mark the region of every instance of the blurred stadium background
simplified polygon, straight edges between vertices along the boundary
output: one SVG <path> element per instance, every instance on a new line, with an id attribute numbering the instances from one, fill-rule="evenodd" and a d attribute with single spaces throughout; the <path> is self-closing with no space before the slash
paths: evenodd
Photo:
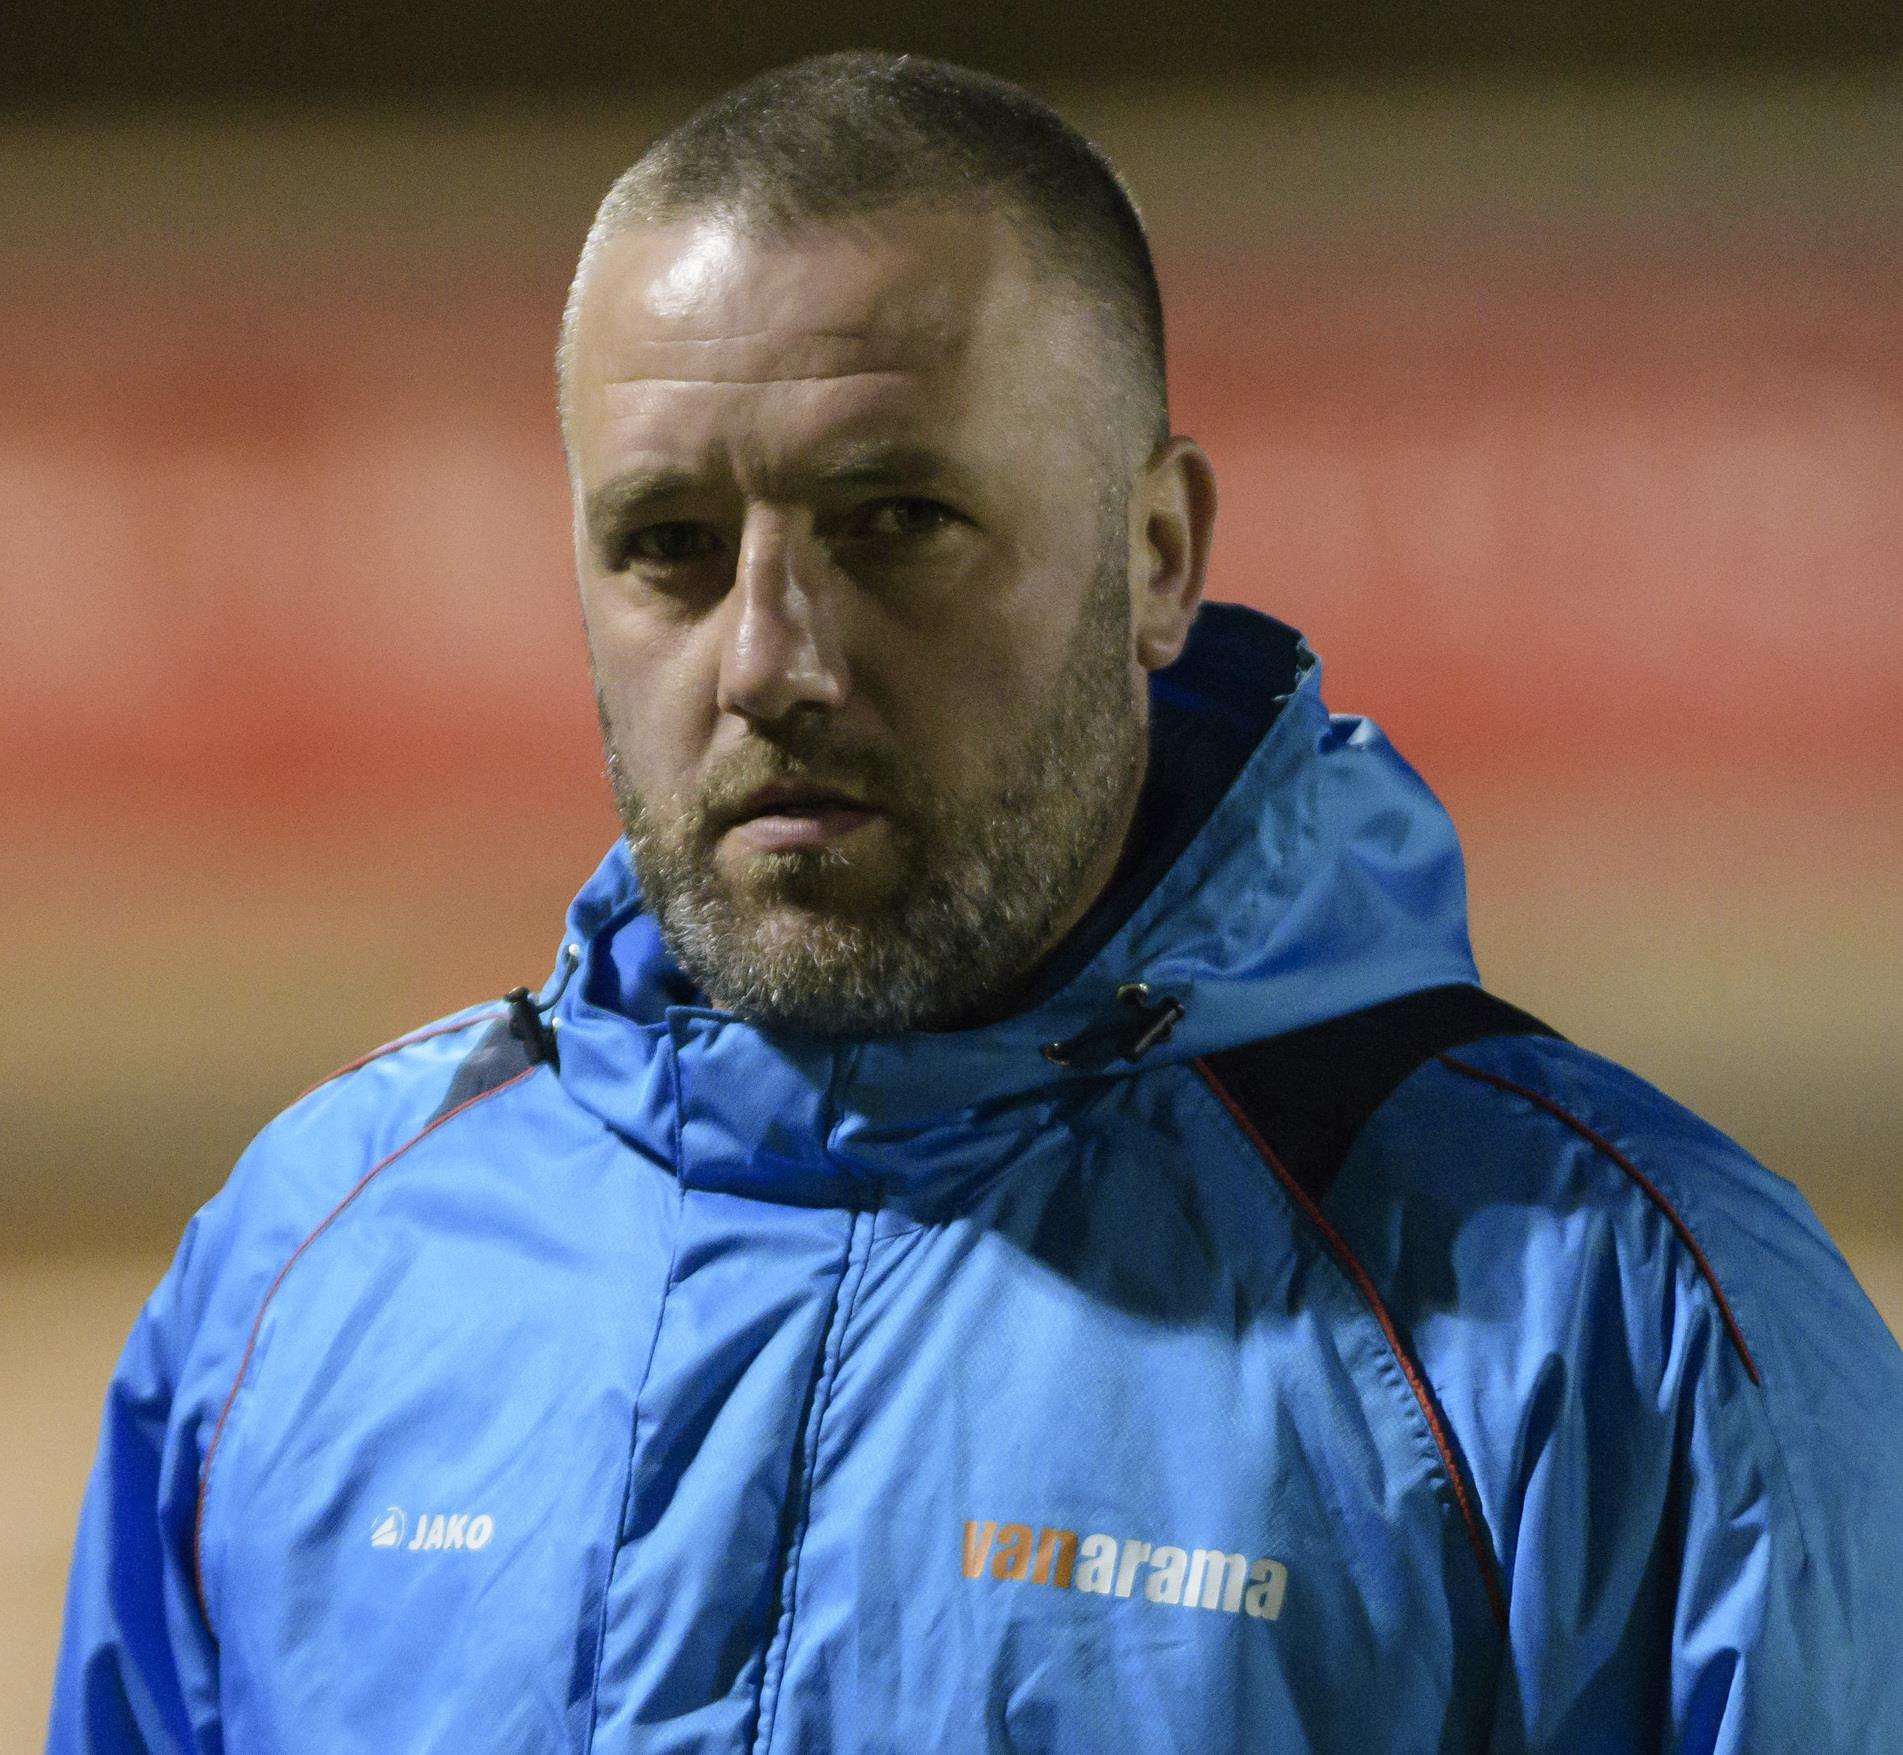
<path id="1" fill-rule="evenodd" d="M 1808 1192 L 1895 1329 L 1903 1329 L 1903 590 L 1903 103 L 1897 14 L 1852 0 L 1624 9 L 1258 7 L 1199 18 L 1110 9 L 1079 39 L 1056 6 L 938 18 L 920 0 L 871 26 L 849 6 L 698 16 L 691 31 L 573 0 L 547 9 L 325 7 L 78 10 L 27 0 L 0 61 L 0 911 L 0 1386 L 12 1438 L 0 1538 L 0 1748 L 33 1747 L 42 1721 L 65 1561 L 106 1372 L 183 1225 L 257 1126 L 327 1068 L 435 1013 L 543 976 L 568 898 L 613 835 L 572 599 L 549 349 L 571 258 L 599 192 L 657 131 L 721 83 L 799 51 L 864 42 L 950 54 L 1033 82 L 1113 152 L 1154 226 L 1171 320 L 1177 425 L 1206 440 L 1223 487 L 1213 590 L 1302 626 L 1325 658 L 1331 703 L 1377 716 L 1451 804 L 1469 853 L 1476 945 L 1491 985 L 1689 1101 Z"/>

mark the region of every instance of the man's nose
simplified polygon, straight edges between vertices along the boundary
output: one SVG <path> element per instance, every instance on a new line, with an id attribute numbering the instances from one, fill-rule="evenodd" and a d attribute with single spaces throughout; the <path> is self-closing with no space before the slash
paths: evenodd
<path id="1" fill-rule="evenodd" d="M 846 698 L 846 675 L 838 625 L 840 606 L 827 578 L 828 563 L 811 534 L 782 518 L 750 518 L 742 533 L 734 581 L 720 612 L 728 620 L 723 635 L 717 702 L 719 709 L 759 723 L 777 722 L 801 707 L 837 708 Z"/>

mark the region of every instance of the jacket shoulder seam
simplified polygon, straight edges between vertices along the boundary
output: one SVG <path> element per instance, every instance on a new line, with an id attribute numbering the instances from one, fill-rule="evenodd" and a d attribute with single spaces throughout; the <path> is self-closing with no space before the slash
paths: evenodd
<path id="1" fill-rule="evenodd" d="M 1616 1144 L 1562 1104 L 1533 1087 L 1467 1062 L 1449 1051 L 1436 1057 L 1449 1070 L 1524 1100 L 1568 1128 L 1616 1166 L 1666 1220 L 1686 1250 L 1712 1296 L 1727 1335 L 1753 1385 L 1762 1388 L 1762 1378 L 1736 1316 L 1706 1252 L 1672 1199 Z"/>
<path id="2" fill-rule="evenodd" d="M 376 1047 L 327 1073 L 304 1090 L 295 1101 L 300 1102 L 329 1085 L 383 1058 L 410 1046 L 494 1020 L 505 1014 L 492 1006 L 485 1006 L 473 1012 L 433 1023 L 395 1038 Z"/>
<path id="3" fill-rule="evenodd" d="M 192 1569 L 194 1592 L 209 1637 L 217 1644 L 204 1585 L 202 1541 L 211 1474 L 230 1416 L 254 1354 L 267 1310 L 294 1265 L 357 1199 L 386 1170 L 414 1146 L 469 1109 L 527 1079 L 538 1068 L 531 1066 L 504 1082 L 476 1094 L 463 1103 L 431 1119 L 369 1168 L 307 1233 L 277 1270 L 256 1309 L 230 1388 L 222 1404 L 201 1464 L 192 1529 Z M 446 1025 L 430 1033 L 440 1033 L 458 1026 Z"/>

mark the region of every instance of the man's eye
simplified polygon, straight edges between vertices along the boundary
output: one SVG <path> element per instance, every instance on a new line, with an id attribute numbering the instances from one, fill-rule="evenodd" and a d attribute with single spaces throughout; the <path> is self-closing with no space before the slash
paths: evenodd
<path id="1" fill-rule="evenodd" d="M 955 521 L 957 515 L 948 507 L 936 501 L 921 497 L 904 496 L 882 499 L 864 507 L 855 521 L 855 534 L 875 540 L 916 539 L 931 535 Z"/>
<path id="2" fill-rule="evenodd" d="M 719 545 L 719 534 L 708 525 L 682 520 L 656 522 L 630 532 L 618 546 L 618 559 L 622 567 L 639 563 L 658 565 L 680 565 L 704 559 L 715 553 Z"/>

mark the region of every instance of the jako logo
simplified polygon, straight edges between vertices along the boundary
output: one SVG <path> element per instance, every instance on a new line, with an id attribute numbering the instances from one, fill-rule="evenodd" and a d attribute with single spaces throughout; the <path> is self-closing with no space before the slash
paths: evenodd
<path id="1" fill-rule="evenodd" d="M 1276 1560 L 1201 1548 L 1194 1550 L 1095 1533 L 1082 1536 L 1069 1529 L 1038 1528 L 1023 1524 L 967 1521 L 964 1526 L 962 1566 L 965 1578 L 978 1579 L 988 1569 L 995 1579 L 1021 1581 L 1087 1593 L 1131 1597 L 1144 1567 L 1143 1594 L 1150 1602 L 1218 1610 L 1270 1621 L 1280 1616 L 1287 1585 L 1287 1568 Z"/>
<path id="2" fill-rule="evenodd" d="M 494 1519 L 487 1514 L 426 1514 L 419 1514 L 407 1551 L 447 1550 L 479 1550 L 488 1544 L 494 1533 Z M 382 1548 L 394 1548 L 402 1545 L 406 1524 L 405 1513 L 398 1506 L 390 1506 L 376 1522 L 371 1535 L 371 1546 Z"/>

